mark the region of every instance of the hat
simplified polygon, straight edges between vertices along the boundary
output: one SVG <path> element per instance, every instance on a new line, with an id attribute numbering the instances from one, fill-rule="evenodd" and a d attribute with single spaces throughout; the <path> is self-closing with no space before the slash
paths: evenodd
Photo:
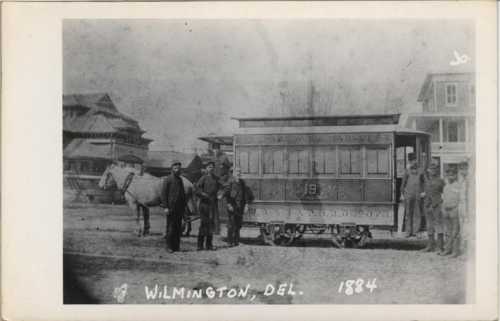
<path id="1" fill-rule="evenodd" d="M 182 165 L 180 161 L 176 159 L 174 159 L 171 164 L 171 166 L 178 165 Z"/>
<path id="2" fill-rule="evenodd" d="M 457 174 L 457 169 L 454 167 L 448 167 L 447 171 L 446 169 L 446 174 L 451 175 Z"/>
<path id="3" fill-rule="evenodd" d="M 208 161 L 205 166 L 206 167 L 210 165 L 213 165 L 215 168 L 215 162 L 213 161 Z"/>
<path id="4" fill-rule="evenodd" d="M 439 165 L 436 163 L 432 163 L 429 165 L 429 169 L 435 169 L 433 170 L 438 169 L 439 169 Z"/>

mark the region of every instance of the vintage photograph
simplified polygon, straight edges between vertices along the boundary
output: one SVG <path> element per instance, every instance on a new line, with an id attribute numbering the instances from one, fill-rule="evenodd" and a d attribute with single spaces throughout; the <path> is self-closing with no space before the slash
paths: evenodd
<path id="1" fill-rule="evenodd" d="M 62 25 L 62 107 L 63 203 L 63 304 L 78 304 L 475 304 L 475 256 L 476 27 L 471 19 L 173 19 L 64 19 Z"/>

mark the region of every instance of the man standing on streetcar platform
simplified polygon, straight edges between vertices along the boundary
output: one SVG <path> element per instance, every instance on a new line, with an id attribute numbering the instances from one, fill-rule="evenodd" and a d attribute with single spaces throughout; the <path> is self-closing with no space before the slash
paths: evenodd
<path id="1" fill-rule="evenodd" d="M 423 197 L 424 185 L 425 179 L 423 174 L 419 169 L 416 161 L 411 163 L 409 171 L 406 171 L 401 186 L 402 193 L 401 198 L 405 203 L 405 228 L 407 237 L 412 237 L 417 235 L 415 234 L 419 231 L 421 224 L 421 197 Z"/>
<path id="2" fill-rule="evenodd" d="M 200 215 L 200 225 L 198 235 L 197 250 L 203 250 L 205 242 L 205 248 L 208 250 L 215 250 L 213 243 L 213 235 L 215 228 L 215 217 L 217 214 L 217 193 L 222 187 L 217 176 L 214 173 L 215 162 L 211 161 L 206 164 L 206 174 L 202 176 L 196 184 L 195 189 L 197 194 L 200 198 L 200 203 L 199 207 Z"/>
<path id="3" fill-rule="evenodd" d="M 443 251 L 443 245 L 444 241 L 443 234 L 443 227 L 441 207 L 442 201 L 442 194 L 445 184 L 444 180 L 439 177 L 439 166 L 433 162 L 428 169 L 429 174 L 425 181 L 424 188 L 424 197 L 423 201 L 427 228 L 428 240 L 428 245 L 421 251 L 428 252 L 433 252 L 436 248 L 436 236 L 437 238 L 437 246 L 439 251 Z"/>
<path id="4" fill-rule="evenodd" d="M 182 225 L 182 221 L 186 205 L 187 200 L 184 189 L 184 185 L 181 176 L 181 162 L 175 159 L 172 163 L 172 169 L 171 174 L 164 179 L 161 194 L 161 206 L 165 209 L 166 219 L 166 239 L 167 251 L 171 253 L 180 249 L 180 241 Z"/>
<path id="5" fill-rule="evenodd" d="M 227 241 L 230 246 L 238 246 L 240 238 L 240 231 L 242 224 L 243 215 L 247 207 L 247 204 L 253 201 L 254 197 L 251 191 L 241 177 L 241 172 L 239 168 L 230 170 L 233 175 L 228 181 L 224 193 L 227 204 L 228 219 L 227 230 Z"/>

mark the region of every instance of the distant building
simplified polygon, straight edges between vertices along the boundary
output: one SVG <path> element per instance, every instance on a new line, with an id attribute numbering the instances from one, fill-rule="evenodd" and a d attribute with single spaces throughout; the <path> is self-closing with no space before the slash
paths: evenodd
<path id="1" fill-rule="evenodd" d="M 142 137 L 145 131 L 141 129 L 137 121 L 119 112 L 107 93 L 99 93 L 97 94 L 76 94 L 63 96 L 63 148 L 64 170 L 84 174 L 102 174 L 107 165 L 113 161 L 123 162 L 129 165 L 141 164 L 147 159 L 148 145 L 153 140 Z"/>
<path id="2" fill-rule="evenodd" d="M 233 162 L 233 136 L 206 136 L 197 138 L 208 143 L 207 152 L 201 155 L 202 160 L 205 165 L 209 161 L 214 161 L 216 166 L 215 171 L 216 174 L 222 177 L 228 176 L 228 169 L 232 166 Z"/>
<path id="3" fill-rule="evenodd" d="M 187 153 L 172 151 L 149 151 L 148 154 L 147 160 L 144 164 L 145 171 L 155 176 L 159 177 L 168 176 L 171 172 L 172 161 L 177 160 L 181 162 L 183 175 L 193 182 L 201 177 L 202 159 L 195 153 Z"/>
<path id="4" fill-rule="evenodd" d="M 208 143 L 208 152 L 209 154 L 213 153 L 214 155 L 218 154 L 219 151 L 224 153 L 230 157 L 232 157 L 233 153 L 233 136 L 203 136 L 205 137 L 200 137 L 197 139 L 204 141 Z"/>
<path id="5" fill-rule="evenodd" d="M 102 93 L 84 94 L 63 95 L 63 150 L 65 199 L 72 200 L 77 199 L 86 201 L 109 202 L 117 201 L 121 196 L 115 191 L 100 191 L 97 182 L 107 166 L 114 161 L 123 165 L 139 167 L 147 159 L 148 146 L 152 140 L 143 137 L 145 131 L 141 129 L 137 121 L 119 112 L 108 94 Z M 86 196 L 82 200 L 81 196 Z"/>
<path id="6" fill-rule="evenodd" d="M 431 133 L 432 146 L 431 151 L 433 160 L 440 164 L 441 173 L 445 172 L 448 166 L 453 166 L 462 161 L 471 161 L 474 155 L 475 109 L 475 73 L 431 73 L 426 76 L 417 100 L 422 104 L 422 111 L 408 114 L 403 126 Z"/>

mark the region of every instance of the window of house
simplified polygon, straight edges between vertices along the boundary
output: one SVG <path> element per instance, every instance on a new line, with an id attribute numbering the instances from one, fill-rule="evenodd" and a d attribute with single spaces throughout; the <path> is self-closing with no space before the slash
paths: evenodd
<path id="1" fill-rule="evenodd" d="M 367 170 L 368 174 L 387 175 L 389 172 L 389 149 L 386 147 L 382 147 L 374 148 L 376 147 L 371 147 L 366 149 Z"/>
<path id="2" fill-rule="evenodd" d="M 351 146 L 349 147 L 342 147 L 339 149 L 340 163 L 341 174 L 354 174 L 361 175 L 361 148 L 358 146 Z"/>
<path id="3" fill-rule="evenodd" d="M 247 150 L 242 150 L 239 152 L 238 163 L 242 173 L 251 174 L 258 174 L 258 167 L 259 159 L 258 150 L 254 150 L 246 149 Z"/>
<path id="4" fill-rule="evenodd" d="M 69 160 L 64 160 L 63 162 L 64 166 L 64 170 L 67 171 L 71 169 L 71 164 Z"/>
<path id="5" fill-rule="evenodd" d="M 470 90 L 470 104 L 473 106 L 475 106 L 475 86 L 473 85 L 471 85 Z"/>
<path id="6" fill-rule="evenodd" d="M 80 171 L 83 172 L 87 172 L 89 168 L 88 165 L 89 164 L 85 161 L 81 161 L 80 166 Z"/>
<path id="7" fill-rule="evenodd" d="M 443 141 L 446 142 L 465 142 L 465 120 L 461 119 L 463 120 L 444 120 L 443 123 Z"/>
<path id="8" fill-rule="evenodd" d="M 272 149 L 265 149 L 263 152 L 263 170 L 264 174 L 278 174 L 282 172 L 283 166 L 283 152 L 282 150 Z"/>
<path id="9" fill-rule="evenodd" d="M 301 150 L 297 149 L 290 149 L 288 155 L 288 173 L 293 174 L 307 174 L 309 170 L 309 151 L 304 149 Z"/>
<path id="10" fill-rule="evenodd" d="M 456 84 L 447 84 L 446 87 L 446 105 L 449 106 L 455 106 L 457 102 L 457 95 L 456 88 Z"/>
<path id="11" fill-rule="evenodd" d="M 315 148 L 312 155 L 313 157 L 313 172 L 315 175 L 322 174 L 335 174 L 336 172 L 337 161 L 336 160 L 336 152 L 335 148 Z"/>

